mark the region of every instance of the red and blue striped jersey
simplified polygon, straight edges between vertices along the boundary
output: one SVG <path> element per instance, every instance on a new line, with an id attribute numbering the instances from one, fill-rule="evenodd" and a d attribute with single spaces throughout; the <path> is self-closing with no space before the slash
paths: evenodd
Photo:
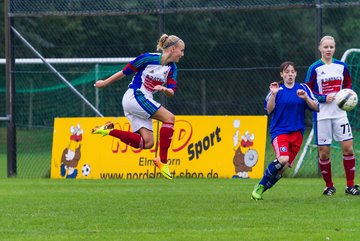
<path id="1" fill-rule="evenodd" d="M 157 85 L 162 85 L 172 89 L 176 92 L 177 74 L 177 68 L 176 64 L 172 62 L 165 65 L 161 65 L 161 58 L 162 54 L 158 53 L 144 53 L 136 58 L 132 61 L 127 64 L 123 69 L 123 73 L 126 75 L 130 75 L 135 73 L 131 83 L 129 84 L 129 88 L 136 89 L 140 89 L 144 94 L 151 97 L 153 93 L 158 92 L 153 88 Z"/>
<path id="2" fill-rule="evenodd" d="M 326 96 L 329 94 L 335 94 L 344 88 L 352 88 L 352 81 L 347 67 L 345 63 L 333 58 L 331 64 L 325 64 L 321 59 L 312 64 L 309 68 L 306 75 L 305 82 L 310 88 L 320 103 L 320 112 L 318 113 L 314 112 L 314 120 L 337 118 L 341 117 L 346 116 L 346 112 L 337 107 L 335 101 L 330 103 L 326 103 Z"/>

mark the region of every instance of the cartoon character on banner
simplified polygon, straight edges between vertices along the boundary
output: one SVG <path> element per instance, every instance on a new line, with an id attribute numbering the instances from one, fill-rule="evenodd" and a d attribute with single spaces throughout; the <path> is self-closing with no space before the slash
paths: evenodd
<path id="1" fill-rule="evenodd" d="M 233 137 L 233 147 L 235 154 L 233 158 L 233 162 L 235 169 L 235 175 L 231 178 L 249 178 L 248 172 L 252 172 L 252 167 L 255 166 L 258 160 L 258 154 L 256 150 L 249 148 L 254 145 L 255 134 L 250 134 L 247 130 L 239 139 L 240 127 L 240 120 L 235 119 L 233 123 L 234 128 L 236 129 L 235 133 Z"/>
<path id="2" fill-rule="evenodd" d="M 72 126 L 70 128 L 70 133 L 71 133 L 69 145 L 65 148 L 62 154 L 61 161 L 61 166 L 60 170 L 61 174 L 62 177 L 71 178 L 76 178 L 78 173 L 77 167 L 80 159 L 81 157 L 81 147 L 82 135 L 84 132 L 83 128 L 82 130 L 79 123 L 76 127 Z"/>

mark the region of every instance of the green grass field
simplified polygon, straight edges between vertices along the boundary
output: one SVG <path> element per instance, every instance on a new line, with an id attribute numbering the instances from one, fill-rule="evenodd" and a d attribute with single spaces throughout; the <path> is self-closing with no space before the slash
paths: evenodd
<path id="1" fill-rule="evenodd" d="M 319 179 L 291 178 L 284 178 L 272 189 L 264 193 L 264 201 L 254 201 L 249 198 L 254 184 L 259 180 L 243 179 L 177 179 L 170 181 L 163 179 L 131 180 L 63 180 L 41 179 L 0 179 L 0 240 L 7 240 L 118 240 L 177 240 L 181 241 L 200 240 L 271 240 L 302 241 L 337 240 L 342 241 L 359 240 L 360 221 L 357 214 L 360 204 L 360 197 L 346 196 L 343 190 L 345 179 L 335 179 L 335 184 L 338 188 L 338 193 L 330 198 L 322 196 L 323 181 Z"/>
<path id="2" fill-rule="evenodd" d="M 132 180 L 54 180 L 40 177 L 48 177 L 51 155 L 51 130 L 41 130 L 36 132 L 18 131 L 18 178 L 6 178 L 6 155 L 5 134 L 0 143 L 0 165 L 0 240 L 54 240 L 58 241 L 65 240 L 176 240 L 182 241 L 199 240 L 266 240 L 303 241 L 333 240 L 346 241 L 358 240 L 360 224 L 357 214 L 360 204 L 360 198 L 344 195 L 345 178 L 334 178 L 338 193 L 332 197 L 325 197 L 321 195 L 324 184 L 322 178 L 284 178 L 272 189 L 264 194 L 264 201 L 254 201 L 249 198 L 254 185 L 260 180 L 242 179 L 176 179 L 172 182 L 162 179 Z M 265 165 L 275 157 L 269 141 L 266 147 Z M 292 170 L 288 170 L 286 176 L 291 176 Z"/>

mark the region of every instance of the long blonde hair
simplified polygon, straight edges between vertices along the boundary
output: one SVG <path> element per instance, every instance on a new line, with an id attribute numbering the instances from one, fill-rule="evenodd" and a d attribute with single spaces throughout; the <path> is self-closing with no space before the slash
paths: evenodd
<path id="1" fill-rule="evenodd" d="M 183 42 L 180 38 L 174 35 L 167 36 L 169 35 L 165 34 L 164 34 L 159 38 L 158 43 L 156 47 L 158 52 L 159 50 L 164 51 L 162 50 L 166 49 L 179 43 L 180 41 Z"/>

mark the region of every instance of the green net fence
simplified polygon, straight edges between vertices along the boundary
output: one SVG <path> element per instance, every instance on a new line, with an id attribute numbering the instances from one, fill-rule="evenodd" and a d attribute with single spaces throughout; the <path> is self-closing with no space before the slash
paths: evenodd
<path id="1" fill-rule="evenodd" d="M 18 161 L 17 166 L 18 176 L 23 177 L 45 177 L 49 175 L 49 166 L 51 158 L 53 122 L 55 117 L 66 117 L 95 116 L 92 110 L 88 108 L 82 100 L 69 89 L 68 85 L 62 82 L 51 72 L 44 65 L 34 64 L 30 64 L 22 65 L 20 64 L 15 67 L 17 72 L 16 79 L 16 108 L 17 142 L 17 157 Z M 86 98 L 90 100 L 96 105 L 96 101 L 107 104 L 103 105 L 97 104 L 101 113 L 102 109 L 106 114 L 115 113 L 120 114 L 121 93 L 117 94 L 115 90 L 110 91 L 106 90 L 96 93 L 93 83 L 98 79 L 102 79 L 122 69 L 125 64 L 109 65 L 101 65 L 77 64 L 68 71 L 69 67 L 65 65 L 59 66 L 55 64 L 54 67 L 58 69 L 67 80 Z M 122 92 L 128 84 L 124 81 L 120 86 Z M 0 93 L 4 94 L 5 90 L 3 86 L 0 89 Z"/>
<path id="2" fill-rule="evenodd" d="M 67 0 L 52 1 L 44 0 L 39 0 L 35 2 L 30 0 L 11 0 L 10 11 L 13 16 L 45 15 L 87 15 L 92 14 L 96 15 L 101 14 L 138 14 L 169 13 L 175 13 L 189 11 L 203 11 L 237 9 L 278 8 L 282 8 L 291 6 L 302 7 L 309 7 L 314 6 L 315 2 L 313 0 L 299 1 L 295 0 L 291 1 L 285 0 L 215 0 L 208 1 L 198 0 L 185 1 L 167 0 L 151 0 L 129 1 L 106 0 L 100 1 L 78 0 L 67 1 Z M 338 1 L 327 1 L 327 3 L 339 4 L 343 1 L 336 0 Z"/>
<path id="3" fill-rule="evenodd" d="M 44 58 L 90 58 L 135 57 L 142 53 L 155 51 L 156 41 L 163 32 L 180 36 L 186 43 L 185 57 L 179 62 L 178 89 L 174 98 L 164 103 L 175 115 L 263 115 L 263 103 L 270 82 L 279 79 L 279 65 L 286 60 L 293 60 L 298 66 L 298 82 L 303 81 L 307 67 L 315 60 L 317 43 L 316 38 L 318 1 L 241 1 L 231 0 L 203 1 L 199 0 L 183 1 L 170 1 L 166 0 L 118 1 L 113 0 L 95 1 L 76 0 L 38 1 L 12 0 L 8 16 L 13 17 L 14 27 Z M 17 64 L 14 73 L 16 81 L 16 93 L 17 157 L 18 177 L 48 177 L 50 167 L 53 124 L 54 117 L 91 117 L 96 115 L 65 84 L 43 65 L 35 64 Z M 96 93 L 92 83 L 121 69 L 124 63 L 118 63 L 113 65 L 89 64 L 71 62 L 53 65 L 63 76 L 105 116 L 123 116 L 121 104 L 122 95 L 131 79 L 128 77 Z M 360 1 L 321 1 L 323 34 L 333 35 L 337 42 L 336 58 L 341 58 L 343 51 L 357 46 L 360 41 L 359 13 Z M 13 45 L 15 58 L 36 58 L 33 53 L 16 37 Z M 6 116 L 5 101 L 6 103 L 4 65 L 0 65 L 0 116 Z M 0 152 L 0 167 L 6 166 L 6 122 L 0 122 L 1 145 Z M 268 148 L 266 161 L 272 160 L 273 150 Z M 307 119 L 308 128 L 312 125 L 311 114 Z M 301 172 L 303 176 L 313 176 L 312 172 Z M 6 176 L 5 168 L 0 168 L 0 175 Z M 317 167 L 311 167 L 313 172 L 317 173 Z M 358 64 L 353 61 L 355 70 Z M 1 53 L 5 52 L 0 45 Z"/>

